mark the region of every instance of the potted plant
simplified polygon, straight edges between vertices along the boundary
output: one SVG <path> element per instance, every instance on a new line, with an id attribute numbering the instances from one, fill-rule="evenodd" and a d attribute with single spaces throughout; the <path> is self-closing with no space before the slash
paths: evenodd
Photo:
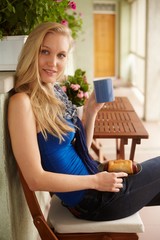
<path id="1" fill-rule="evenodd" d="M 71 75 L 65 76 L 64 80 L 62 80 L 61 85 L 61 86 L 63 90 L 67 95 L 70 101 L 71 99 L 72 103 L 78 107 L 82 106 L 84 105 L 86 100 L 88 99 L 89 95 L 89 85 L 87 81 L 86 74 L 86 72 L 80 69 L 77 69 L 72 77 Z"/>
<path id="2" fill-rule="evenodd" d="M 28 0 L 24 1 L 18 0 L 3 0 L 0 6 L 0 50 L 1 54 L 0 63 L 0 71 L 1 69 L 1 64 L 5 64 L 5 60 L 7 61 L 15 55 L 19 55 L 20 50 L 16 50 L 13 54 L 15 48 L 12 46 L 10 47 L 6 46 L 12 54 L 12 57 L 6 57 L 6 49 L 3 56 L 2 52 L 6 44 L 4 41 L 7 41 L 11 38 L 11 40 L 15 40 L 15 36 L 27 36 L 36 25 L 42 22 L 50 21 L 55 22 L 59 22 L 66 25 L 72 30 L 72 34 L 73 38 L 77 38 L 78 34 L 82 29 L 82 19 L 81 14 L 76 12 L 76 4 L 74 1 L 64 0 Z M 20 45 L 22 46 L 25 40 L 22 40 L 22 43 L 16 42 L 16 45 Z M 13 70 L 15 69 L 15 66 L 12 66 Z M 12 37 L 7 37 L 11 35 Z"/>
<path id="3" fill-rule="evenodd" d="M 82 119 L 83 111 L 83 107 L 85 103 L 89 96 L 89 85 L 87 81 L 86 74 L 86 72 L 80 69 L 77 69 L 72 77 L 72 75 L 65 76 L 64 80 L 61 82 L 61 86 L 63 90 L 67 95 L 70 101 L 77 107 L 78 113 L 79 118 Z"/>

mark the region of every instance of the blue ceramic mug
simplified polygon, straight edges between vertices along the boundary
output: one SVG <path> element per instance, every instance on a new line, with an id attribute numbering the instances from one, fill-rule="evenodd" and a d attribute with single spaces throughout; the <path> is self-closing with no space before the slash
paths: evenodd
<path id="1" fill-rule="evenodd" d="M 110 78 L 106 78 L 104 79 L 98 79 L 94 80 L 94 88 L 96 100 L 97 103 L 111 102 L 114 101 L 113 84 L 112 79 Z"/>

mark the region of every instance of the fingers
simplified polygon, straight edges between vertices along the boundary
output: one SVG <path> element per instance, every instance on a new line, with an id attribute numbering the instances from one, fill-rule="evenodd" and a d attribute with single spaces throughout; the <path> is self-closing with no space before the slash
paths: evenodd
<path id="1" fill-rule="evenodd" d="M 126 177 L 129 175 L 123 172 L 119 173 L 118 173 L 103 171 L 96 174 L 95 174 L 97 186 L 96 185 L 96 189 L 102 191 L 115 192 L 119 192 L 123 187 L 123 183 L 124 177 Z"/>
<path id="2" fill-rule="evenodd" d="M 122 190 L 123 187 L 123 177 L 127 177 L 129 175 L 123 172 L 120 173 L 113 173 L 114 178 L 112 179 L 114 179 L 112 189 L 113 192 L 119 192 L 121 188 Z"/>
<path id="3" fill-rule="evenodd" d="M 115 190 L 117 192 L 121 191 L 119 190 L 123 188 L 123 180 L 122 179 L 118 179 L 120 180 L 116 182 L 113 186 L 113 190 Z"/>
<path id="4" fill-rule="evenodd" d="M 123 172 L 118 172 L 120 173 L 114 173 L 118 176 L 116 177 L 127 177 L 129 175 L 127 173 Z"/>

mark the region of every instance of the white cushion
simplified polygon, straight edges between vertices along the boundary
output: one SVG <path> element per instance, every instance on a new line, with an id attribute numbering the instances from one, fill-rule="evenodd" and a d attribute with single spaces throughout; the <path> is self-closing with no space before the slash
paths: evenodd
<path id="1" fill-rule="evenodd" d="M 99 222 L 84 220 L 79 219 L 73 216 L 68 209 L 63 206 L 62 205 L 60 200 L 55 196 L 53 196 L 51 200 L 51 205 L 48 216 L 48 220 L 47 220 L 50 226 L 54 228 L 56 232 L 61 233 L 81 233 L 102 232 L 119 232 L 128 233 L 133 233 L 144 232 L 144 226 L 138 212 L 134 214 L 133 215 L 122 219 L 111 221 L 101 221 Z"/>

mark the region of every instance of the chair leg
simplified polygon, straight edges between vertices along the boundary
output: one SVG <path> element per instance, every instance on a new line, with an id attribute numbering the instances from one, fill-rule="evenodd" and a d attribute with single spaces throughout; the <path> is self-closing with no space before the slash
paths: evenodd
<path id="1" fill-rule="evenodd" d="M 102 163 L 107 160 L 106 156 L 102 153 L 102 145 L 101 144 L 96 142 L 96 139 L 93 139 L 92 142 L 91 148 L 92 150 L 97 156 L 99 162 Z M 94 156 L 91 157 L 94 159 Z"/>

